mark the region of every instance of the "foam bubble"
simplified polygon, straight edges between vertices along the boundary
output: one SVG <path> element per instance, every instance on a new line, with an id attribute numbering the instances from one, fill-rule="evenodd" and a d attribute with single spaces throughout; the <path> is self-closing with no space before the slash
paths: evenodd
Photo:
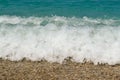
<path id="1" fill-rule="evenodd" d="M 83 62 L 84 59 L 87 59 L 87 61 L 93 61 L 96 65 L 99 61 L 99 63 L 107 63 L 111 65 L 118 64 L 120 63 L 120 55 L 119 57 L 120 51 L 120 33 L 119 20 L 107 19 L 93 19 L 85 17 L 83 18 L 70 18 L 54 16 L 52 17 L 33 17 L 25 18 L 13 16 L 0 16 L 0 57 L 5 59 L 16 60 L 20 60 L 24 58 L 26 58 L 35 61 L 43 59 L 45 59 L 51 62 L 58 62 L 62 63 L 63 60 L 68 57 L 72 57 L 74 61 L 79 62 Z"/>

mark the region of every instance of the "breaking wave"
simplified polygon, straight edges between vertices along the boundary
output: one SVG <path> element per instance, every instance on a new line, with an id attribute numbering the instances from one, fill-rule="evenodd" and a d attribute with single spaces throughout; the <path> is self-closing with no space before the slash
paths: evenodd
<path id="1" fill-rule="evenodd" d="M 27 17 L 29 18 L 14 16 L 0 16 L 0 57 L 4 59 L 8 59 L 13 61 L 16 60 L 20 60 L 24 58 L 29 59 L 34 61 L 38 61 L 44 59 L 51 62 L 58 62 L 62 63 L 63 60 L 68 57 L 72 57 L 73 60 L 77 62 L 83 62 L 85 58 L 87 61 L 91 61 L 95 64 L 100 63 L 107 63 L 111 65 L 118 64 L 120 63 L 120 20 L 110 19 L 94 19 L 86 17 L 80 18 L 71 17 L 71 18 L 57 16 L 49 17 Z"/>

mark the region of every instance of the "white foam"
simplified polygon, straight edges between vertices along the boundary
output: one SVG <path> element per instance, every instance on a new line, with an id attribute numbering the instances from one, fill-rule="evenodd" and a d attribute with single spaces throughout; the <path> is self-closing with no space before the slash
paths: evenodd
<path id="1" fill-rule="evenodd" d="M 72 57 L 74 61 L 79 62 L 83 62 L 84 58 L 85 59 L 92 61 L 96 64 L 99 62 L 100 63 L 107 63 L 111 65 L 118 64 L 120 63 L 120 31 L 119 20 L 105 19 L 93 19 L 85 17 L 83 18 L 73 18 L 59 17 L 57 16 L 40 18 L 36 17 L 32 17 L 26 18 L 11 16 L 0 16 L 0 57 L 5 59 L 16 60 L 20 60 L 24 58 L 26 58 L 34 61 L 38 60 L 45 59 L 51 62 L 59 62 L 61 63 L 64 59 L 68 57 Z"/>

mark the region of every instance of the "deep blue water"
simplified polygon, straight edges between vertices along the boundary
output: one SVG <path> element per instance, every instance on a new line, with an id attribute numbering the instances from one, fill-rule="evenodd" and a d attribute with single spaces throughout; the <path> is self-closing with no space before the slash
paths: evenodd
<path id="1" fill-rule="evenodd" d="M 73 17 L 73 16 L 77 17 L 81 17 L 85 16 L 90 17 L 120 17 L 120 0 L 0 0 L 0 15 L 8 15 L 25 16 L 52 16 L 56 15 L 58 16 Z"/>

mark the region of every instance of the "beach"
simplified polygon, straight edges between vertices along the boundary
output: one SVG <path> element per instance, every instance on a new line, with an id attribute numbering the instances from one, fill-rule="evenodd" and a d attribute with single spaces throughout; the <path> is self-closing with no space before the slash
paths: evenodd
<path id="1" fill-rule="evenodd" d="M 120 0 L 0 0 L 0 80 L 120 80 Z"/>
<path id="2" fill-rule="evenodd" d="M 24 60 L 26 59 L 19 61 L 12 61 L 0 59 L 0 80 L 120 80 L 120 65 L 114 65 L 102 64 L 94 65 L 94 64 L 90 62 L 80 63 L 74 62 L 69 59 L 66 59 L 62 64 L 58 63 L 51 63 L 44 60 L 42 61 L 34 61 Z"/>

